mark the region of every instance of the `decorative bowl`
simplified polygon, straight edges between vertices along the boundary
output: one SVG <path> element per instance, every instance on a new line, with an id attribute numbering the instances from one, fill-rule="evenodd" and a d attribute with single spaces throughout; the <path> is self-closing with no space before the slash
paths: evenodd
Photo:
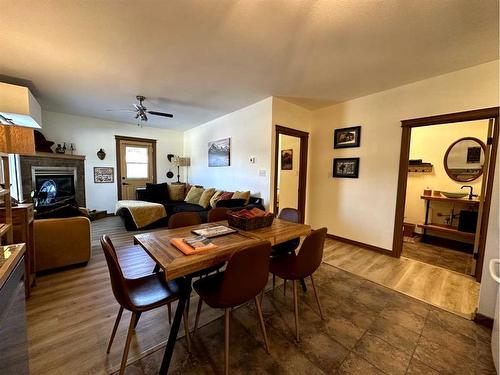
<path id="1" fill-rule="evenodd" d="M 441 194 L 448 198 L 450 198 L 459 199 L 467 196 L 468 195 L 467 193 L 463 193 L 445 192 L 441 192 Z"/>

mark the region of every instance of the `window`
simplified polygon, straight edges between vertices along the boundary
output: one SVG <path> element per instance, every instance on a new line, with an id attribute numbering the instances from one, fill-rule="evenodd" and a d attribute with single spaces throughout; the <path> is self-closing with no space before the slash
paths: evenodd
<path id="1" fill-rule="evenodd" d="M 148 179 L 148 172 L 149 168 L 148 159 L 148 147 L 129 146 L 125 146 L 125 152 L 126 170 L 127 178 L 138 178 L 136 179 L 144 178 Z"/>

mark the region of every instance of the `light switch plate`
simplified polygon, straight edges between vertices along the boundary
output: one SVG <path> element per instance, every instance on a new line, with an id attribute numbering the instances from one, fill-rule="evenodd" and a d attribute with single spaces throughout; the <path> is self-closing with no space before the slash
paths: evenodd
<path id="1" fill-rule="evenodd" d="M 259 176 L 262 177 L 266 177 L 266 170 L 262 169 L 260 170 L 259 171 Z"/>

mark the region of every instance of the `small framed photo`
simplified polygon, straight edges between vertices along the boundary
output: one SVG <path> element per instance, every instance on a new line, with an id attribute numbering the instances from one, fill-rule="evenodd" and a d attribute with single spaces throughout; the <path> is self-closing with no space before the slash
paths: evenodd
<path id="1" fill-rule="evenodd" d="M 334 158 L 333 163 L 333 177 L 348 178 L 358 178 L 359 172 L 359 165 L 360 157 L 354 158 Z"/>
<path id="2" fill-rule="evenodd" d="M 293 149 L 287 149 L 281 151 L 281 170 L 292 170 L 293 168 Z"/>
<path id="3" fill-rule="evenodd" d="M 360 147 L 361 126 L 357 126 L 353 127 L 336 129 L 334 131 L 334 149 L 342 148 Z"/>
<path id="4" fill-rule="evenodd" d="M 112 167 L 94 167 L 94 183 L 114 183 L 114 168 Z"/>

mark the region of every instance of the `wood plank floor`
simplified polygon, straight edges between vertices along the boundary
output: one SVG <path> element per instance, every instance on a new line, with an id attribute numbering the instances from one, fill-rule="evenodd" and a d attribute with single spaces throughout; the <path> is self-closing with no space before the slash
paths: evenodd
<path id="1" fill-rule="evenodd" d="M 106 348 L 119 307 L 112 293 L 107 266 L 98 240 L 102 234 L 109 234 L 116 247 L 120 262 L 127 277 L 137 277 L 151 272 L 154 266 L 153 262 L 141 248 L 133 245 L 132 237 L 135 232 L 126 232 L 118 217 L 110 217 L 92 223 L 92 258 L 87 266 L 72 269 L 43 276 L 37 278 L 37 284 L 27 302 L 28 333 L 30 361 L 30 371 L 34 374 L 100 374 L 111 373 L 119 367 L 130 315 L 126 310 L 123 314 L 110 355 L 106 355 Z M 142 315 L 137 331 L 132 340 L 129 357 L 129 363 L 141 357 L 164 343 L 169 334 L 168 314 L 166 309 L 157 309 Z M 210 309 L 201 313 L 201 325 L 216 318 L 221 314 L 218 310 Z M 192 300 L 190 321 L 193 326 L 197 300 Z M 176 304 L 172 304 L 173 312 Z"/>
<path id="2" fill-rule="evenodd" d="M 462 316 L 471 319 L 478 303 L 479 291 L 480 284 L 473 278 L 453 271 L 404 257 L 394 258 L 358 247 L 332 240 L 326 240 L 324 262 L 365 278 L 369 280 Z"/>

